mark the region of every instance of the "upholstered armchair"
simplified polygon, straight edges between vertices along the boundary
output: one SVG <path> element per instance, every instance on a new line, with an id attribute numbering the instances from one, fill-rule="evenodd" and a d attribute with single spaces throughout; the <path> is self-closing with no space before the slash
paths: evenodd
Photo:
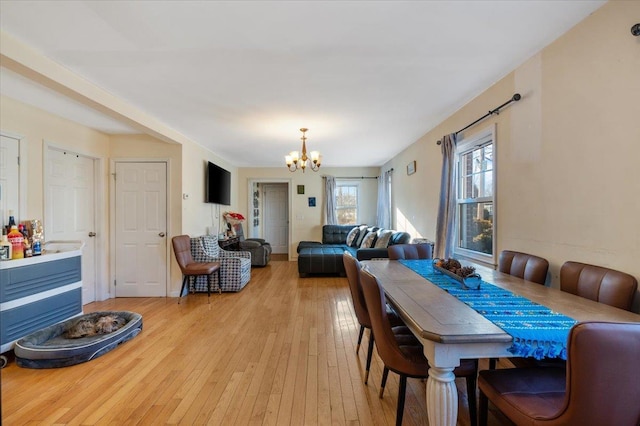
<path id="1" fill-rule="evenodd" d="M 244 251 L 227 251 L 220 248 L 218 244 L 217 236 L 204 235 L 204 236 L 191 238 L 191 248 L 192 256 L 195 262 L 220 262 L 220 276 L 221 284 L 218 280 L 218 274 L 213 274 L 208 277 L 211 282 L 211 289 L 229 292 L 236 292 L 241 290 L 249 281 L 251 277 L 251 253 Z M 207 291 L 207 277 L 201 276 L 194 281 L 190 290 L 201 291 Z"/>
<path id="2" fill-rule="evenodd" d="M 251 253 L 251 266 L 266 266 L 270 259 L 270 255 L 272 252 L 271 244 L 260 238 L 245 238 L 243 230 L 242 223 L 238 223 L 233 225 L 236 235 L 239 239 L 239 245 L 240 249 Z"/>

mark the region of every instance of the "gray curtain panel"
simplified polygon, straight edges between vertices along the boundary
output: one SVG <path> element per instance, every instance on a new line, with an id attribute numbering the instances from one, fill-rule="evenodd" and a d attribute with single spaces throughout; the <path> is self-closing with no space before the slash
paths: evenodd
<path id="1" fill-rule="evenodd" d="M 383 229 L 392 229 L 391 222 L 391 187 L 392 171 L 388 170 L 378 177 L 378 191 L 377 214 L 377 226 Z"/>
<path id="2" fill-rule="evenodd" d="M 436 230 L 435 253 L 434 257 L 446 259 L 451 257 L 453 253 L 454 235 L 455 205 L 455 164 L 456 134 L 452 133 L 443 137 L 441 147 L 443 158 L 441 178 L 441 186 Z"/>
<path id="3" fill-rule="evenodd" d="M 331 225 L 337 224 L 336 206 L 335 195 L 335 189 L 336 185 L 334 176 L 324 176 L 325 182 L 325 216 L 326 224 Z"/>

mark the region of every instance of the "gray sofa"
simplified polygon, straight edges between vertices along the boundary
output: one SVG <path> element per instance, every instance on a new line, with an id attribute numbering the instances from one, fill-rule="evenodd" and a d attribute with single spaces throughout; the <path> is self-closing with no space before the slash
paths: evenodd
<path id="1" fill-rule="evenodd" d="M 345 272 L 341 254 L 348 250 L 357 260 L 369 260 L 375 258 L 388 258 L 387 246 L 398 244 L 405 244 L 410 242 L 411 238 L 408 233 L 401 231 L 388 230 L 362 225 L 323 225 L 322 242 L 314 241 L 301 241 L 297 247 L 299 276 L 303 277 L 309 274 L 338 274 L 344 276 Z"/>

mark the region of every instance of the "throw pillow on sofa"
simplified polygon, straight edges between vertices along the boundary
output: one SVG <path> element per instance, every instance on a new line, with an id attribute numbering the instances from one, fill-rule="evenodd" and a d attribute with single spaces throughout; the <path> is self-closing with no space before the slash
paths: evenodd
<path id="1" fill-rule="evenodd" d="M 378 232 L 374 247 L 377 248 L 387 248 L 392 235 L 394 231 L 390 230 L 386 230 L 380 229 Z"/>
<path id="2" fill-rule="evenodd" d="M 368 226 L 366 225 L 362 225 L 358 227 L 359 231 L 357 238 L 356 238 L 354 246 L 357 247 L 361 247 L 362 242 L 365 237 L 367 233 Z"/>
<path id="3" fill-rule="evenodd" d="M 350 247 L 354 247 L 354 244 L 357 240 L 357 238 L 359 234 L 359 227 L 355 227 L 347 234 L 346 241 L 346 245 Z"/>
<path id="4" fill-rule="evenodd" d="M 374 246 L 375 240 L 377 236 L 377 232 L 371 231 L 366 234 L 360 246 L 360 248 L 371 248 Z"/>

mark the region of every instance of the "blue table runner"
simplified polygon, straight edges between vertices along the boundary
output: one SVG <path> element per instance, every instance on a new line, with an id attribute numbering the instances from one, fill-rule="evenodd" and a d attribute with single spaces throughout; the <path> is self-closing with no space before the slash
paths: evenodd
<path id="1" fill-rule="evenodd" d="M 502 329 L 513 337 L 513 344 L 508 350 L 515 355 L 523 357 L 532 357 L 536 359 L 549 358 L 560 358 L 566 360 L 567 353 L 566 344 L 570 329 L 577 321 L 513 293 L 482 280 L 480 290 L 463 289 L 461 284 L 448 276 L 434 270 L 431 260 L 400 260 L 401 263 L 469 306 Z"/>

